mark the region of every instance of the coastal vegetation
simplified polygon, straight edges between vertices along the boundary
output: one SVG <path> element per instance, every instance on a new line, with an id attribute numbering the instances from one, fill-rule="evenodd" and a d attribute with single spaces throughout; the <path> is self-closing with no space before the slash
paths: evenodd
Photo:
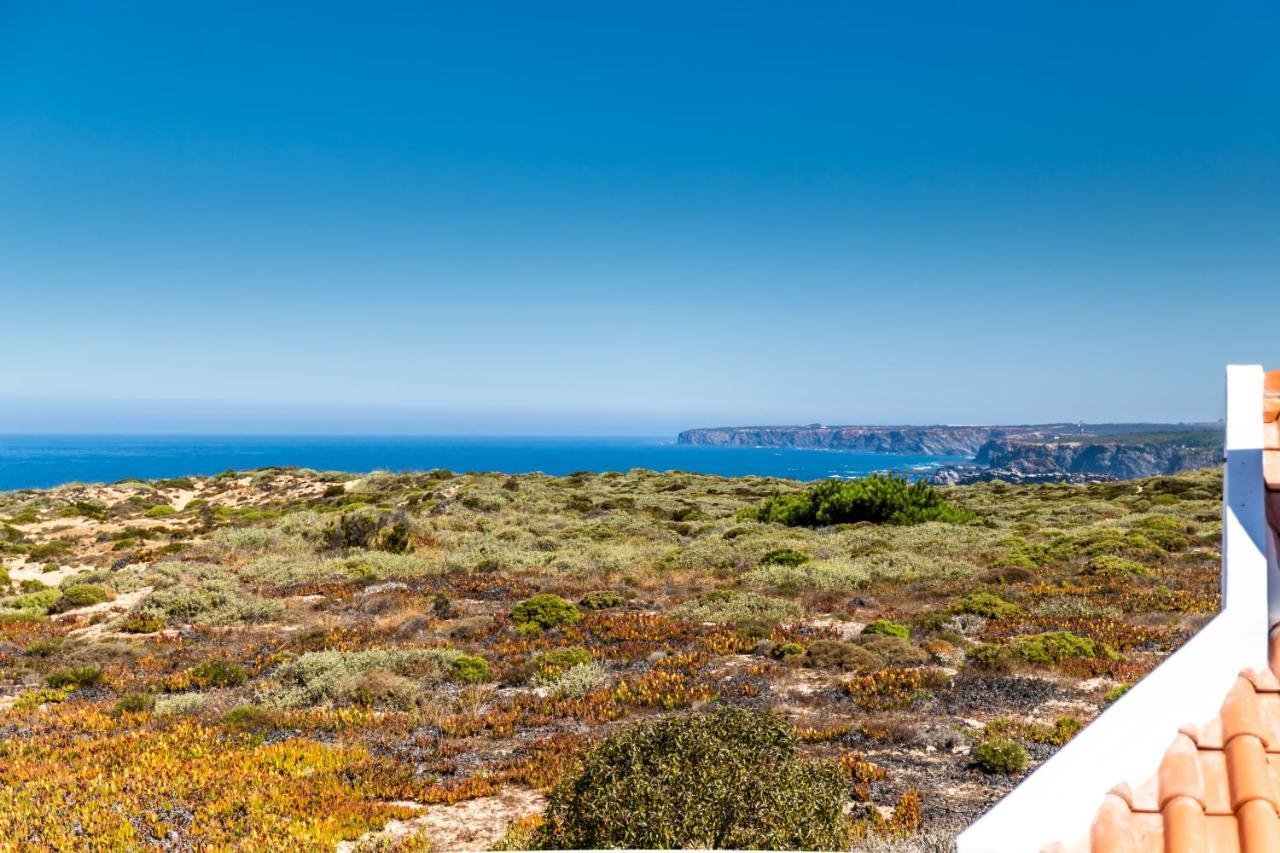
<path id="1" fill-rule="evenodd" d="M 67 849 L 314 849 L 358 842 L 357 850 L 698 845 L 881 849 L 946 840 L 1200 628 L 1219 606 L 1220 471 L 1210 470 L 1127 482 L 931 487 L 888 477 L 819 484 L 646 471 L 554 477 L 436 472 L 355 475 L 286 469 L 0 493 L 0 836 L 21 847 Z"/>

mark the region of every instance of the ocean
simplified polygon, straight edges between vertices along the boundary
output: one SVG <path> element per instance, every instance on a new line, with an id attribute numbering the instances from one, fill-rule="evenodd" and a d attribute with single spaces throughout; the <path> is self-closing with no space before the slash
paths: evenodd
<path id="1" fill-rule="evenodd" d="M 941 465 L 961 460 L 949 457 L 775 448 L 724 448 L 677 445 L 672 439 L 644 437 L 451 437 L 343 436 L 152 436 L 0 435 L 0 490 L 49 487 L 69 482 L 110 482 L 130 478 L 153 479 L 273 466 L 288 466 L 354 472 L 447 469 L 457 472 L 474 471 L 563 475 L 577 471 L 677 470 L 726 476 L 758 475 L 810 480 L 864 476 L 878 471 L 892 471 L 914 477 L 925 476 Z"/>

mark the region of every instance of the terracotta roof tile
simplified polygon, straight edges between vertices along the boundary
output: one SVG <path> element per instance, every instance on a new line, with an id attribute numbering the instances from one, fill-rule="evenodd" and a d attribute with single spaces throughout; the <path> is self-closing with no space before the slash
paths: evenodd
<path id="1" fill-rule="evenodd" d="M 1263 476 L 1268 488 L 1272 490 L 1280 488 L 1280 450 L 1264 450 L 1262 454 L 1263 460 Z"/>
<path id="2" fill-rule="evenodd" d="M 1239 676 L 1225 699 L 1219 717 L 1208 725 L 1183 727 L 1171 743 L 1155 776 L 1136 789 L 1121 784 L 1108 793 L 1091 829 L 1087 849 L 1093 853 L 1155 853 L 1159 851 L 1201 851 L 1208 853 L 1260 853 L 1280 850 L 1280 682 L 1272 672 L 1247 671 Z"/>
<path id="3" fill-rule="evenodd" d="M 1254 735 L 1266 743 L 1268 739 L 1264 730 L 1261 710 L 1258 704 L 1258 695 L 1255 691 L 1252 682 L 1240 675 L 1233 686 L 1229 691 L 1221 709 L 1224 744 L 1229 745 L 1233 738 L 1242 735 Z"/>
<path id="4" fill-rule="evenodd" d="M 1264 391 L 1263 414 L 1264 422 L 1275 421 L 1280 413 L 1280 370 L 1274 370 L 1264 374 Z"/>

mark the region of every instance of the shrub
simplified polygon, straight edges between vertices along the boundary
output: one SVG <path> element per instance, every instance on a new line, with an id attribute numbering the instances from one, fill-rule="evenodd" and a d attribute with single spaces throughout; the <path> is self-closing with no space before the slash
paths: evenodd
<path id="1" fill-rule="evenodd" d="M 214 659 L 202 663 L 190 669 L 191 683 L 199 688 L 210 687 L 234 687 L 246 683 L 248 676 L 247 671 L 241 666 L 235 663 L 220 659 Z"/>
<path id="2" fill-rule="evenodd" d="M 874 475 L 851 481 L 831 480 L 820 483 L 802 492 L 775 496 L 756 506 L 743 511 L 742 517 L 767 522 L 810 527 L 846 523 L 867 522 L 909 525 L 932 521 L 964 523 L 977 518 L 974 513 L 945 502 L 939 492 L 924 481 L 909 482 L 906 478 L 889 475 Z"/>
<path id="3" fill-rule="evenodd" d="M 976 592 L 968 595 L 955 604 L 951 609 L 953 613 L 966 613 L 993 619 L 1005 619 L 1015 617 L 1020 611 L 1019 606 L 997 595 L 987 592 Z"/>
<path id="4" fill-rule="evenodd" d="M 146 693 L 132 693 L 124 696 L 115 704 L 115 711 L 119 713 L 140 713 L 149 712 L 154 709 L 156 701 L 155 697 Z"/>
<path id="5" fill-rule="evenodd" d="M 869 570 L 851 561 L 824 561 L 808 561 L 797 565 L 779 564 L 762 564 L 749 571 L 745 577 L 748 583 L 759 586 L 770 587 L 783 592 L 792 592 L 808 589 L 841 592 L 851 592 L 865 586 L 870 578 Z"/>
<path id="6" fill-rule="evenodd" d="M 1012 774 L 1024 770 L 1028 759 L 1026 751 L 1017 741 L 1007 738 L 992 738 L 975 747 L 972 754 L 979 767 L 985 772 L 990 773 Z"/>
<path id="7" fill-rule="evenodd" d="M 534 678 L 534 684 L 547 688 L 556 694 L 576 697 L 585 696 L 605 681 L 605 672 L 602 666 L 594 661 L 575 664 L 556 674 L 539 673 Z"/>
<path id="8" fill-rule="evenodd" d="M 599 610 L 617 607 L 623 603 L 624 597 L 620 592 L 613 590 L 598 590 L 585 593 L 579 601 L 579 606 L 592 610 Z"/>
<path id="9" fill-rule="evenodd" d="M 803 665 L 810 668 L 852 671 L 869 671 L 882 668 L 886 662 L 874 652 L 856 644 L 832 640 L 813 640 L 807 647 L 802 661 Z"/>
<path id="10" fill-rule="evenodd" d="M 537 656 L 534 661 L 534 665 L 540 671 L 552 675 L 556 675 L 574 666 L 581 664 L 591 663 L 593 659 L 589 651 L 581 647 L 566 647 L 544 653 Z"/>
<path id="11" fill-rule="evenodd" d="M 809 562 L 809 557 L 799 552 L 789 548 L 779 548 L 768 552 L 759 559 L 759 565 L 766 565 L 796 566 Z"/>
<path id="12" fill-rule="evenodd" d="M 367 549 L 401 554 L 409 551 L 412 521 L 405 512 L 377 513 L 366 509 L 343 514 L 334 521 L 325 533 L 325 543 L 332 549 Z"/>
<path id="13" fill-rule="evenodd" d="M 1153 575 L 1145 566 L 1132 560 L 1110 555 L 1098 555 L 1089 559 L 1083 573 L 1105 578 L 1115 578 L 1138 577 L 1149 578 Z"/>
<path id="14" fill-rule="evenodd" d="M 695 601 L 684 602 L 672 610 L 673 616 L 691 621 L 736 624 L 758 622 L 769 624 L 797 619 L 804 615 L 803 607 L 794 602 L 760 595 L 756 593 L 725 590 L 717 590 L 702 596 Z"/>
<path id="15" fill-rule="evenodd" d="M 48 657 L 57 652 L 60 648 L 62 644 L 62 639 L 42 639 L 33 641 L 27 645 L 24 651 L 28 655 L 35 657 Z"/>
<path id="16" fill-rule="evenodd" d="M 910 631 L 908 627 L 899 623 L 885 619 L 877 619 L 866 625 L 863 630 L 863 634 L 895 637 L 906 639 L 910 638 Z"/>
<path id="17" fill-rule="evenodd" d="M 41 616 L 48 613 L 61 597 L 62 593 L 59 589 L 48 587 L 39 591 L 31 592 L 5 599 L 2 604 L 4 608 Z"/>
<path id="18" fill-rule="evenodd" d="M 468 684 L 480 683 L 490 680 L 490 667 L 487 661 L 483 657 L 468 655 L 460 655 L 451 662 L 450 666 L 454 680 Z"/>
<path id="19" fill-rule="evenodd" d="M 376 668 L 400 676 L 442 682 L 451 672 L 451 662 L 463 654 L 457 650 L 443 649 L 373 649 L 361 651 L 329 650 L 305 653 L 281 666 L 276 674 L 282 685 L 271 700 L 282 706 L 302 706 L 328 703 L 337 698 L 352 697 L 351 690 L 359 687 L 360 681 L 351 682 L 356 676 Z"/>
<path id="20" fill-rule="evenodd" d="M 589 754 L 574 774 L 553 790 L 537 840 L 540 847 L 554 849 L 610 848 L 799 849 L 844 849 L 847 828 L 842 812 L 848 794 L 842 770 L 838 766 L 800 759 L 788 725 L 776 715 L 726 707 L 710 715 L 681 715 L 649 724 L 634 724 L 613 732 Z"/>
<path id="21" fill-rule="evenodd" d="M 183 693 L 174 695 L 157 697 L 153 711 L 154 715 L 162 717 L 195 714 L 205 703 L 205 698 L 197 693 Z"/>
<path id="22" fill-rule="evenodd" d="M 775 658 L 781 660 L 801 656 L 805 654 L 806 650 L 804 646 L 795 642 L 785 642 L 776 646 L 770 651 L 770 655 Z"/>
<path id="23" fill-rule="evenodd" d="M 1111 647 L 1065 631 L 1052 631 L 1038 634 L 1016 636 L 1002 644 L 983 644 L 969 651 L 969 658 L 979 666 L 991 668 L 1007 667 L 1021 663 L 1039 666 L 1049 666 L 1073 659 L 1091 659 L 1120 660 L 1120 655 Z"/>
<path id="24" fill-rule="evenodd" d="M 148 518 L 160 518 L 172 516 L 176 514 L 176 510 L 172 506 L 165 504 L 160 504 L 151 507 L 143 514 Z"/>
<path id="25" fill-rule="evenodd" d="M 544 630 L 563 625 L 575 624 L 583 619 L 581 613 L 577 607 L 555 594 L 543 593 L 531 597 L 517 604 L 511 611 L 511 619 L 517 625 L 534 625 Z"/>
<path id="26" fill-rule="evenodd" d="M 61 703 L 68 698 L 67 692 L 62 689 L 45 687 L 27 690 L 18 696 L 12 707 L 19 710 L 28 710 L 38 707 L 47 703 L 52 704 Z"/>
<path id="27" fill-rule="evenodd" d="M 170 622 L 184 622 L 203 625 L 226 625 L 247 622 L 262 622 L 278 614 L 283 608 L 279 602 L 266 599 L 245 590 L 234 574 L 222 566 L 206 563 L 169 563 L 154 564 L 149 574 L 156 588 L 142 603 L 139 612 L 149 617 L 157 617 Z"/>
<path id="28" fill-rule="evenodd" d="M 61 596 L 50 609 L 50 612 L 63 612 L 108 601 L 109 595 L 106 589 L 100 585 L 88 583 L 74 583 L 61 588 Z"/>
<path id="29" fill-rule="evenodd" d="M 263 730 L 272 727 L 273 723 L 271 715 L 266 709 L 254 704 L 243 704 L 231 708 L 218 718 L 218 722 L 225 727 L 241 731 Z"/>
<path id="30" fill-rule="evenodd" d="M 162 630 L 165 624 L 164 618 L 155 614 L 133 613 L 121 624 L 121 631 L 126 633 L 141 634 L 153 633 Z"/>
<path id="31" fill-rule="evenodd" d="M 856 641 L 861 648 L 874 654 L 888 666 L 897 667 L 919 666 L 928 662 L 930 658 L 927 652 L 913 645 L 907 640 L 900 637 L 876 635 L 861 635 Z"/>
<path id="32" fill-rule="evenodd" d="M 398 710 L 410 710 L 419 692 L 418 684 L 410 679 L 377 667 L 373 667 L 358 673 L 342 681 L 338 686 L 336 697 L 339 702 L 367 708 L 386 707 Z"/>
<path id="33" fill-rule="evenodd" d="M 75 689 L 94 686 L 101 684 L 103 680 L 101 668 L 96 665 L 82 665 L 84 666 L 69 667 L 56 670 L 48 675 L 46 679 L 46 686 L 52 688 Z"/>

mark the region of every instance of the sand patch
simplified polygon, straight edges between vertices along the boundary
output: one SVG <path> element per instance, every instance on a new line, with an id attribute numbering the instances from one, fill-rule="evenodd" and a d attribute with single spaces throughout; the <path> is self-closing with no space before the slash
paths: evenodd
<path id="1" fill-rule="evenodd" d="M 345 841 L 336 846 L 338 853 L 351 853 L 361 844 L 394 842 L 424 831 L 430 841 L 432 850 L 441 853 L 488 850 L 504 835 L 511 822 L 543 810 L 547 801 L 543 795 L 529 788 L 511 787 L 494 796 L 479 798 L 451 805 L 427 808 L 420 816 L 405 820 L 393 820 L 380 831 L 368 833 L 357 842 Z M 403 806 L 414 807 L 413 803 L 396 803 Z"/>

